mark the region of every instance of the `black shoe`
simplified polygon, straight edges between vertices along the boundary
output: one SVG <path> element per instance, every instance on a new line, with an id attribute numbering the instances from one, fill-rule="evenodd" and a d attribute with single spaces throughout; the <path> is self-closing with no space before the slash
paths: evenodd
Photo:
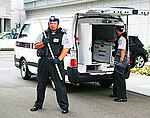
<path id="1" fill-rule="evenodd" d="M 68 109 L 66 110 L 62 110 L 62 114 L 66 114 L 70 111 Z"/>
<path id="2" fill-rule="evenodd" d="M 117 97 L 117 95 L 112 94 L 108 97 Z"/>
<path id="3" fill-rule="evenodd" d="M 125 98 L 123 99 L 119 98 L 115 98 L 114 101 L 117 102 L 127 102 L 127 99 Z"/>
<path id="4" fill-rule="evenodd" d="M 32 111 L 37 111 L 38 109 L 42 109 L 42 107 L 38 107 L 35 105 L 29 110 Z"/>

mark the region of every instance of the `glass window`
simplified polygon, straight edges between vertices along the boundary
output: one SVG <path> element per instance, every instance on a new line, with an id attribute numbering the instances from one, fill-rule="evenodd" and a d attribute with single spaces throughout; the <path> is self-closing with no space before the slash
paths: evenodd
<path id="1" fill-rule="evenodd" d="M 11 33 L 7 33 L 9 34 L 5 34 L 2 38 L 3 39 L 12 39 L 13 37 Z"/>
<path id="2" fill-rule="evenodd" d="M 24 25 L 19 36 L 19 38 L 26 37 L 28 36 L 30 27 L 30 24 L 24 24 Z"/>

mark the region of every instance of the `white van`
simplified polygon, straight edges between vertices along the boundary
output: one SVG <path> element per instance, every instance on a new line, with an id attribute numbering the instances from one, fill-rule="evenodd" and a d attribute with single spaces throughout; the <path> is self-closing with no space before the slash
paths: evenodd
<path id="1" fill-rule="evenodd" d="M 65 58 L 64 61 L 66 73 L 66 77 L 65 80 L 75 84 L 83 82 L 91 82 L 95 81 L 99 82 L 102 87 L 107 87 L 111 86 L 112 82 L 112 75 L 114 68 L 114 59 L 112 56 L 113 47 L 114 43 L 110 41 L 115 38 L 114 25 L 118 23 L 123 22 L 122 16 L 126 16 L 136 14 L 149 14 L 149 12 L 141 12 L 137 10 L 133 9 L 125 8 L 105 8 L 103 9 L 93 9 L 80 11 L 73 15 L 60 16 L 60 25 L 67 34 L 69 39 L 72 41 L 73 45 L 69 52 Z M 23 79 L 30 79 L 32 74 L 37 74 L 37 65 L 39 57 L 36 56 L 37 51 L 34 47 L 33 43 L 34 43 L 38 35 L 42 32 L 38 18 L 34 18 L 26 21 L 23 26 L 19 35 L 19 41 L 16 42 L 15 53 L 14 60 L 16 67 L 19 67 L 21 71 L 21 75 Z M 48 26 L 48 17 L 40 17 L 41 21 L 44 28 L 46 30 Z M 126 30 L 128 26 L 128 16 L 125 21 L 126 25 Z M 129 77 L 129 73 L 130 75 L 130 70 L 127 71 Z"/>

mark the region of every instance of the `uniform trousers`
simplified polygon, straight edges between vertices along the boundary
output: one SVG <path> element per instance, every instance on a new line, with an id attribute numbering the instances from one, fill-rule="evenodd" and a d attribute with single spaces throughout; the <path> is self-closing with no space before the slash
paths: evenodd
<path id="1" fill-rule="evenodd" d="M 113 75 L 114 80 L 113 89 L 113 94 L 119 98 L 119 99 L 123 99 L 127 98 L 126 91 L 126 84 L 125 79 L 123 75 L 124 74 L 120 74 L 116 72 L 114 72 Z"/>
<path id="2" fill-rule="evenodd" d="M 67 95 L 65 83 L 64 81 L 65 73 L 63 61 L 61 61 L 58 65 L 60 72 L 62 76 L 63 80 L 60 80 L 60 79 L 56 70 L 55 66 L 52 61 L 50 61 L 47 57 L 43 57 L 39 59 L 38 66 L 38 73 L 37 80 L 38 78 L 37 93 L 37 100 L 35 101 L 35 105 L 39 107 L 42 107 L 43 105 L 44 100 L 45 96 L 45 92 L 48 81 L 49 83 L 49 78 L 50 76 L 53 81 L 55 86 L 56 92 L 57 101 L 59 105 L 60 108 L 64 110 L 67 110 L 69 106 Z"/>

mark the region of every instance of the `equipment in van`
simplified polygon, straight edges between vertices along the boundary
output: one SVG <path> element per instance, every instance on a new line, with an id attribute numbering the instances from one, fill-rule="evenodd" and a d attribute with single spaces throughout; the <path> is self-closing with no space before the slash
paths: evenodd
<path id="1" fill-rule="evenodd" d="M 55 64 L 56 69 L 58 73 L 60 80 L 63 80 L 59 69 L 57 64 Z M 52 55 L 52 59 L 55 59 L 54 55 L 51 48 L 50 44 L 49 43 L 47 44 L 51 55 Z M 44 34 L 44 37 L 47 38 L 46 34 L 44 30 L 41 22 L 39 16 L 38 18 L 39 22 L 42 30 Z"/>

